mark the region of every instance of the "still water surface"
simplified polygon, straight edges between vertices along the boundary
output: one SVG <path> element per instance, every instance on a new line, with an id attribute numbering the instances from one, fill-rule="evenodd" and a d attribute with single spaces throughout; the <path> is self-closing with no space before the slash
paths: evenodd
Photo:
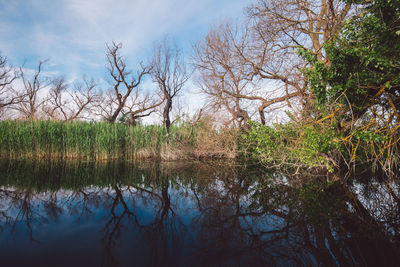
<path id="1" fill-rule="evenodd" d="M 0 165 L 0 266 L 9 266 L 336 266 L 398 266 L 400 259 L 400 192 L 398 184 L 377 182 L 353 181 L 345 185 L 333 183 L 327 186 L 309 182 L 303 183 L 276 173 L 249 166 L 236 166 L 223 162 L 211 164 L 186 163 L 78 162 L 60 162 L 17 160 L 1 160 Z"/>

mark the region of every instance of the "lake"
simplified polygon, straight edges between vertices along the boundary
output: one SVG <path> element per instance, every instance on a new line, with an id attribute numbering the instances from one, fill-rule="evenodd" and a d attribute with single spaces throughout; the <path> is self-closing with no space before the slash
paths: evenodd
<path id="1" fill-rule="evenodd" d="M 183 162 L 170 163 L 113 161 L 108 162 L 0 160 L 0 266 L 254 266 L 398 266 L 400 259 L 400 188 L 398 183 L 367 177 L 349 180 L 345 184 L 335 182 L 323 183 L 312 177 L 288 177 L 279 173 L 249 164 L 237 164 L 222 161 L 213 163 Z"/>

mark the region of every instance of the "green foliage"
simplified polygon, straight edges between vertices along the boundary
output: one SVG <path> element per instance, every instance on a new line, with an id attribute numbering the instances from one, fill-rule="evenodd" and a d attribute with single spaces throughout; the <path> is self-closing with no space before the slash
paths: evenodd
<path id="1" fill-rule="evenodd" d="M 327 85 L 325 77 L 329 76 L 329 72 L 325 64 L 319 62 L 315 54 L 312 53 L 312 52 L 301 47 L 298 51 L 298 54 L 304 58 L 308 62 L 311 64 L 311 67 L 301 70 L 307 77 L 309 81 L 312 85 L 311 90 L 316 99 L 316 107 L 319 109 L 323 108 L 327 102 L 329 96 L 327 90 Z"/>
<path id="2" fill-rule="evenodd" d="M 359 16 L 355 16 L 346 24 L 338 37 L 324 46 L 329 64 L 321 63 L 307 51 L 300 50 L 300 54 L 310 63 L 311 67 L 305 70 L 311 85 L 311 90 L 315 96 L 317 104 L 330 104 L 336 101 L 346 106 L 357 116 L 361 116 L 373 105 L 379 103 L 387 108 L 387 97 L 398 97 L 400 82 L 400 19 L 400 1 L 377 0 L 379 1 L 363 1 L 364 9 Z M 383 85 L 385 90 L 380 92 Z"/>
<path id="3" fill-rule="evenodd" d="M 326 165 L 330 171 L 333 171 L 332 166 L 330 166 L 330 163 L 326 157 L 331 152 L 340 150 L 340 144 L 336 141 L 338 136 L 336 132 L 335 128 L 331 127 L 326 128 L 320 125 L 316 124 L 311 126 L 309 125 L 303 126 L 303 138 L 299 140 L 299 148 L 297 153 L 300 158 L 300 160 L 308 165 L 312 166 L 320 164 L 322 165 Z"/>
<path id="4" fill-rule="evenodd" d="M 291 165 L 309 167 L 325 166 L 331 171 L 333 170 L 327 157 L 332 151 L 336 151 L 340 149 L 340 144 L 336 141 L 337 137 L 337 133 L 333 127 L 325 129 L 317 125 L 307 125 L 301 126 L 294 123 L 282 124 L 277 124 L 272 127 L 263 125 L 253 121 L 249 123 L 249 130 L 242 136 L 244 143 L 248 145 L 246 151 L 252 156 L 260 160 L 266 164 L 270 164 L 277 166 Z"/>
<path id="5" fill-rule="evenodd" d="M 373 1 L 345 1 L 362 5 L 361 12 L 348 20 L 337 37 L 324 44 L 326 60 L 321 61 L 308 51 L 300 48 L 299 53 L 310 65 L 303 71 L 308 78 L 310 91 L 315 98 L 315 119 L 324 118 L 327 114 L 331 114 L 331 125 L 336 125 L 337 138 L 342 141 L 336 143 L 342 146 L 341 150 L 347 150 L 348 154 L 343 154 L 343 158 L 348 162 L 378 162 L 382 168 L 391 171 L 399 165 L 398 143 L 400 139 L 399 133 L 400 77 L 400 0 L 377 0 Z M 306 147 L 325 153 L 327 147 L 320 147 L 306 141 Z M 321 129 L 325 134 L 330 131 Z M 325 129 L 330 126 L 322 125 Z M 319 129 L 313 125 L 312 129 Z"/>
<path id="6" fill-rule="evenodd" d="M 373 131 L 366 130 L 366 131 L 355 130 L 353 133 L 354 133 L 354 138 L 363 142 L 369 142 L 371 141 L 377 143 L 384 143 L 388 141 L 389 137 L 390 136 L 382 135 L 381 133 Z"/>
<path id="7" fill-rule="evenodd" d="M 265 163 L 275 166 L 304 166 L 313 167 L 324 166 L 333 172 L 333 165 L 338 166 L 343 158 L 348 163 L 357 160 L 367 162 L 373 158 L 387 168 L 393 164 L 398 164 L 399 160 L 391 160 L 398 155 L 397 144 L 400 140 L 399 134 L 400 76 L 400 1 L 374 0 L 376 1 L 346 1 L 363 5 L 363 11 L 348 20 L 339 35 L 324 45 L 324 60 L 318 59 L 314 53 L 300 46 L 298 53 L 310 64 L 302 71 L 308 79 L 310 97 L 313 101 L 315 110 L 311 106 L 309 116 L 304 118 L 303 123 L 289 123 L 284 125 L 264 126 L 251 121 L 249 131 L 242 137 L 248 145 L 247 152 Z"/>

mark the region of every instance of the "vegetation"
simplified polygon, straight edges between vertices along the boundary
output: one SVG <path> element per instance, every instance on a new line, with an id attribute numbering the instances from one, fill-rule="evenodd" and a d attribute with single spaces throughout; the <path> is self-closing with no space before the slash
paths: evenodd
<path id="1" fill-rule="evenodd" d="M 372 171 L 378 170 L 393 178 L 399 172 L 400 56 L 400 4 L 399 0 L 383 1 L 341 0 L 285 1 L 260 0 L 247 8 L 248 20 L 243 24 L 226 23 L 212 28 L 204 40 L 196 45 L 192 62 L 198 87 L 206 98 L 206 104 L 191 121 L 183 122 L 175 115 L 181 113 L 178 97 L 184 93 L 191 71 L 187 67 L 180 49 L 169 44 L 166 38 L 155 50 L 151 62 L 140 63 L 137 72 L 128 69 L 126 60 L 121 54 L 122 44 L 114 43 L 106 47 L 110 88 L 101 93 L 93 79 L 85 79 L 72 87 L 61 77 L 54 78 L 42 77 L 45 61 L 41 61 L 32 77 L 8 66 L 6 57 L 0 57 L 0 112 L 13 111 L 24 121 L 1 121 L 1 154 L 13 157 L 22 156 L 71 157 L 97 159 L 120 158 L 156 158 L 160 159 L 234 157 L 240 154 L 246 158 L 257 159 L 265 165 L 296 173 L 303 170 L 322 172 L 331 177 L 340 172 L 348 176 L 358 166 L 370 166 Z M 162 114 L 163 126 L 138 126 L 140 119 L 155 113 Z M 154 92 L 145 91 L 139 87 L 148 76 L 155 84 Z M 87 123 L 78 121 L 85 118 L 100 119 L 109 123 Z M 13 85 L 21 77 L 23 82 L 22 89 L 16 90 Z M 39 97 L 44 90 L 50 90 L 49 98 Z"/>
<path id="2" fill-rule="evenodd" d="M 248 155 L 254 157 L 259 160 L 267 166 L 270 167 L 297 173 L 301 170 L 308 169 L 317 169 L 321 171 L 326 171 L 333 172 L 336 162 L 329 156 L 333 153 L 341 149 L 339 143 L 335 141 L 336 134 L 333 128 L 324 129 L 315 125 L 301 125 L 292 123 L 282 124 L 278 124 L 271 126 L 266 126 L 256 122 L 250 122 L 250 128 L 242 137 L 246 146 L 243 151 Z"/>
<path id="3" fill-rule="evenodd" d="M 268 264 L 283 256 L 286 266 L 291 262 L 307 265 L 390 265 L 398 262 L 400 231 L 400 0 L 256 0 L 247 9 L 247 20 L 241 24 L 225 23 L 211 29 L 205 39 L 195 45 L 191 65 L 187 64 L 182 51 L 165 40 L 154 48 L 150 62 L 140 62 L 136 70 L 130 70 L 120 43 L 107 44 L 106 54 L 109 88 L 101 88 L 94 78 L 85 78 L 69 84 L 64 77 L 45 77 L 46 61 L 40 61 L 35 71 L 12 67 L 0 53 L 0 195 L 6 204 L 0 211 L 6 230 L 26 224 L 32 241 L 35 224 L 49 220 L 60 221 L 65 212 L 80 219 L 94 217 L 98 225 L 106 220 L 103 230 L 107 253 L 118 243 L 122 228 L 149 241 L 158 250 L 160 244 L 169 250 L 173 242 L 187 241 L 178 231 L 180 226 L 197 234 L 206 254 L 222 247 L 221 255 L 233 249 L 260 264 L 253 251 L 259 251 Z M 185 115 L 181 106 L 188 81 L 195 82 L 205 100 L 205 105 L 192 116 Z M 160 124 L 142 125 L 142 119 L 153 114 Z M 181 222 L 179 206 L 185 216 Z M 199 160 L 211 160 L 208 165 Z M 99 208 L 103 219 L 98 220 Z"/>
<path id="4" fill-rule="evenodd" d="M 311 68 L 306 71 L 310 78 L 311 88 L 316 100 L 316 106 L 320 114 L 331 113 L 330 125 L 336 125 L 337 131 L 341 136 L 340 142 L 347 153 L 344 159 L 347 164 L 358 164 L 367 162 L 382 169 L 389 174 L 393 175 L 399 168 L 399 150 L 398 145 L 400 136 L 399 132 L 400 120 L 399 116 L 400 98 L 400 1 L 378 1 L 364 2 L 364 8 L 359 15 L 355 16 L 346 24 L 338 38 L 326 45 L 326 52 L 331 64 L 322 66 L 319 62 L 310 58 Z"/>
<path id="5" fill-rule="evenodd" d="M 228 148 L 232 147 L 227 136 L 223 137 L 224 141 L 217 144 L 205 141 L 213 135 L 212 140 L 218 140 L 216 136 L 224 134 L 212 130 L 207 122 L 202 122 L 195 125 L 185 122 L 174 125 L 169 134 L 164 126 L 158 125 L 143 126 L 139 125 L 129 126 L 121 123 L 91 122 L 84 122 L 78 121 L 66 122 L 46 120 L 48 121 L 0 121 L 0 152 L 2 156 L 11 157 L 55 158 L 75 158 L 99 160 L 108 159 L 138 159 L 149 158 L 169 160 L 192 158 L 210 158 L 231 157 L 232 155 L 226 154 Z"/>
<path id="6" fill-rule="evenodd" d="M 251 123 L 251 129 L 244 137 L 251 142 L 250 150 L 261 158 L 263 162 L 277 166 L 283 162 L 285 166 L 310 167 L 324 167 L 331 172 L 345 169 L 350 170 L 366 164 L 374 169 L 383 170 L 387 176 L 395 177 L 399 167 L 399 151 L 398 144 L 400 140 L 399 128 L 400 84 L 399 46 L 400 42 L 400 1 L 357 1 L 364 5 L 361 13 L 354 15 L 344 26 L 337 36 L 324 44 L 325 59 L 320 59 L 317 54 L 299 45 L 299 53 L 309 64 L 302 70 L 309 83 L 309 105 L 306 113 L 299 122 L 269 127 Z"/>

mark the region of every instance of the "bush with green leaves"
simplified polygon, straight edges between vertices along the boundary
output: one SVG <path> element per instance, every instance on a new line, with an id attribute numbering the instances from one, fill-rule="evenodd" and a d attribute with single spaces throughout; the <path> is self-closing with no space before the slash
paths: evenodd
<path id="1" fill-rule="evenodd" d="M 333 172 L 333 167 L 331 164 L 331 158 L 335 152 L 340 151 L 340 145 L 337 141 L 338 137 L 336 131 L 333 127 L 324 128 L 317 125 L 300 125 L 295 123 L 277 124 L 270 126 L 263 125 L 252 120 L 249 124 L 249 129 L 242 136 L 242 148 L 247 154 L 254 158 L 259 160 L 263 163 L 272 167 L 279 167 L 283 168 L 292 167 L 300 167 L 304 168 L 315 167 L 324 167 Z"/>
<path id="2" fill-rule="evenodd" d="M 299 52 L 310 65 L 303 70 L 308 79 L 310 94 L 315 98 L 315 121 L 327 115 L 332 113 L 331 124 L 336 126 L 341 142 L 342 148 L 347 151 L 342 157 L 348 164 L 352 162 L 354 167 L 359 163 L 371 162 L 378 163 L 382 169 L 392 174 L 394 169 L 399 169 L 400 159 L 398 144 L 400 140 L 400 19 L 400 0 L 373 0 L 369 1 L 345 0 L 359 5 L 361 11 L 347 21 L 339 35 L 324 45 L 326 60 L 321 62 L 311 53 L 301 48 Z"/>

